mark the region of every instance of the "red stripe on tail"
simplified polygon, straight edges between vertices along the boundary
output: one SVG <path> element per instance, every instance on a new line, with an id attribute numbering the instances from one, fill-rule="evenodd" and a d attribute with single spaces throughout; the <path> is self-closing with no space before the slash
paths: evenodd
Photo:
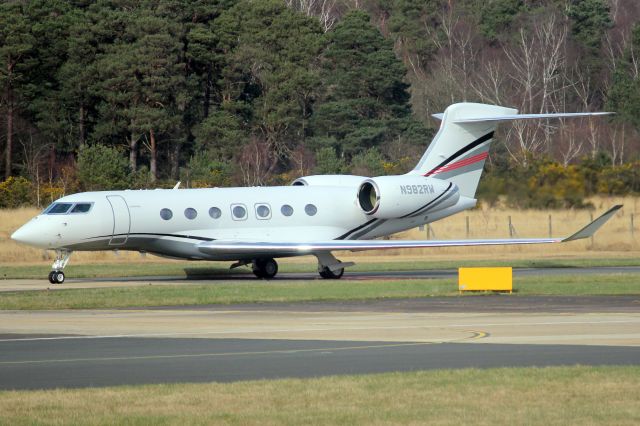
<path id="1" fill-rule="evenodd" d="M 423 176 L 431 176 L 437 174 L 454 170 L 485 160 L 488 156 L 488 151 L 487 151 L 465 159 L 452 163 L 442 166 L 428 172 Z"/>

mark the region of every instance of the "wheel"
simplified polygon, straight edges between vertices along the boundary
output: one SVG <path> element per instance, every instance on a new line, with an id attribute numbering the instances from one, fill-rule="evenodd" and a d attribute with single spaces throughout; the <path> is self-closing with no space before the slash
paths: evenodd
<path id="1" fill-rule="evenodd" d="M 56 282 L 54 278 L 55 271 L 50 271 L 49 276 L 48 274 L 48 279 L 51 284 L 55 284 Z"/>
<path id="2" fill-rule="evenodd" d="M 63 271 L 54 271 L 53 278 L 54 282 L 58 284 L 62 284 L 64 282 L 65 278 Z"/>
<path id="3" fill-rule="evenodd" d="M 278 267 L 277 262 L 273 259 L 266 259 L 264 265 L 263 269 L 264 271 L 264 277 L 268 279 L 274 278 L 278 271 Z"/>
<path id="4" fill-rule="evenodd" d="M 264 278 L 263 271 L 258 267 L 256 265 L 257 262 L 254 262 L 253 271 L 254 275 L 258 278 Z"/>
<path id="5" fill-rule="evenodd" d="M 276 275 L 278 271 L 278 267 L 277 263 L 274 259 L 270 258 L 254 260 L 253 265 L 253 273 L 259 278 L 271 279 Z"/>
<path id="6" fill-rule="evenodd" d="M 323 267 L 319 272 L 320 276 L 325 279 L 339 279 L 343 276 L 344 272 L 344 268 L 340 268 L 340 269 L 336 271 L 332 271 L 328 268 L 327 267 Z"/>

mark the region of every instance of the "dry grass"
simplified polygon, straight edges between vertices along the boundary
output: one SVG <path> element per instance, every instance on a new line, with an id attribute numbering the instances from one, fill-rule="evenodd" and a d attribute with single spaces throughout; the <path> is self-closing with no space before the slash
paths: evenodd
<path id="1" fill-rule="evenodd" d="M 631 425 L 640 423 L 640 367 L 557 367 L 553 368 L 515 368 L 476 370 L 447 370 L 355 376 L 244 382 L 228 384 L 179 384 L 70 390 L 0 392 L 0 423 L 7 424 L 312 424 L 437 424 L 448 425 L 471 424 L 487 425 L 502 424 L 602 424 Z"/>
<path id="2" fill-rule="evenodd" d="M 544 258 L 593 258 L 640 257 L 640 198 L 636 197 L 613 198 L 595 198 L 591 200 L 597 209 L 591 213 L 596 217 L 615 204 L 625 204 L 622 210 L 597 234 L 593 241 L 585 240 L 562 245 L 478 247 L 472 249 L 463 247 L 455 248 L 423 249 L 386 251 L 382 255 L 363 252 L 343 254 L 342 258 L 358 257 L 359 262 L 393 260 L 402 255 L 403 260 L 414 258 L 424 260 L 425 255 L 432 260 L 445 260 L 453 257 L 470 260 L 491 258 L 497 255 L 511 259 Z M 568 236 L 590 221 L 590 212 L 586 210 L 553 210 L 549 211 L 504 209 L 494 209 L 484 207 L 465 212 L 432 224 L 435 239 L 485 238 L 502 238 L 509 237 L 508 219 L 510 215 L 517 237 L 548 237 L 548 221 L 551 214 L 553 236 Z M 0 210 L 0 265 L 50 263 L 50 254 L 44 251 L 20 245 L 8 238 L 14 230 L 39 212 L 34 207 L 14 210 Z M 89 253 L 74 253 L 73 264 L 116 262 L 136 263 L 142 261 L 138 253 L 120 252 L 116 255 L 112 252 L 93 252 Z M 428 232 L 415 229 L 394 236 L 394 238 L 425 239 Z M 631 214 L 635 218 L 635 238 L 631 233 Z M 309 262 L 309 259 L 291 259 L 286 262 Z M 469 217 L 469 236 L 466 231 L 466 221 Z M 165 260 L 152 257 L 154 262 Z"/>
<path id="3" fill-rule="evenodd" d="M 581 210 L 543 210 L 493 209 L 485 206 L 447 218 L 432 224 L 432 239 L 489 238 L 509 238 L 509 216 L 515 232 L 514 237 L 549 237 L 549 216 L 551 216 L 553 237 L 569 236 L 588 223 L 591 217 L 595 218 L 617 204 L 625 205 L 596 235 L 593 240 L 587 239 L 567 244 L 556 245 L 475 247 L 471 249 L 467 247 L 407 250 L 403 251 L 398 250 L 388 254 L 427 255 L 431 258 L 446 258 L 452 255 L 466 259 L 489 258 L 499 255 L 517 259 L 535 257 L 563 257 L 567 256 L 585 258 L 620 257 L 638 257 L 640 253 L 640 197 L 617 197 L 606 198 L 598 197 L 591 200 L 595 207 L 595 211 Z M 426 239 L 428 230 L 421 231 L 414 229 L 399 234 L 393 238 L 410 239 Z M 631 232 L 631 218 L 632 214 L 634 218 L 634 237 Z M 467 216 L 469 221 L 469 235 L 466 226 Z"/>

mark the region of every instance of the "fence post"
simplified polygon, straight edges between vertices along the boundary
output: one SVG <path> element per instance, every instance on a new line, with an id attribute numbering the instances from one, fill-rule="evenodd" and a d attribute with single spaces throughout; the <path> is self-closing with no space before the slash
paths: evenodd
<path id="1" fill-rule="evenodd" d="M 548 219 L 548 230 L 549 238 L 552 238 L 552 216 L 553 215 L 549 214 Z"/>
<path id="2" fill-rule="evenodd" d="M 427 224 L 427 239 L 429 240 L 433 237 L 435 237 L 435 234 L 430 224 Z"/>
<path id="3" fill-rule="evenodd" d="M 594 237 L 592 233 L 590 240 L 591 241 L 591 245 L 593 248 L 594 242 Z M 593 212 L 590 212 L 590 223 L 593 222 Z"/>
<path id="4" fill-rule="evenodd" d="M 512 239 L 516 233 L 515 230 L 515 228 L 512 223 L 512 219 L 510 215 L 508 217 L 509 235 Z"/>
<path id="5" fill-rule="evenodd" d="M 630 225 L 631 237 L 634 238 L 634 215 L 632 212 L 630 215 Z"/>
<path id="6" fill-rule="evenodd" d="M 469 238 L 470 234 L 470 227 L 469 216 L 466 216 L 466 238 Z"/>

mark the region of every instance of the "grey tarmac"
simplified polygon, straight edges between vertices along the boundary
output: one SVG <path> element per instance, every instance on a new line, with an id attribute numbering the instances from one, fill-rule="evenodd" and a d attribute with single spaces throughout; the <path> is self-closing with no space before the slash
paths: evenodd
<path id="1" fill-rule="evenodd" d="M 109 338 L 96 340 L 19 341 L 0 343 L 0 389 L 48 389 L 186 382 L 229 382 L 245 380 L 316 377 L 330 375 L 379 373 L 393 371 L 413 371 L 426 369 L 572 365 L 640 365 L 640 347 L 575 346 L 567 345 L 528 345 L 409 342 L 376 342 L 239 339 L 163 339 L 141 338 Z"/>

